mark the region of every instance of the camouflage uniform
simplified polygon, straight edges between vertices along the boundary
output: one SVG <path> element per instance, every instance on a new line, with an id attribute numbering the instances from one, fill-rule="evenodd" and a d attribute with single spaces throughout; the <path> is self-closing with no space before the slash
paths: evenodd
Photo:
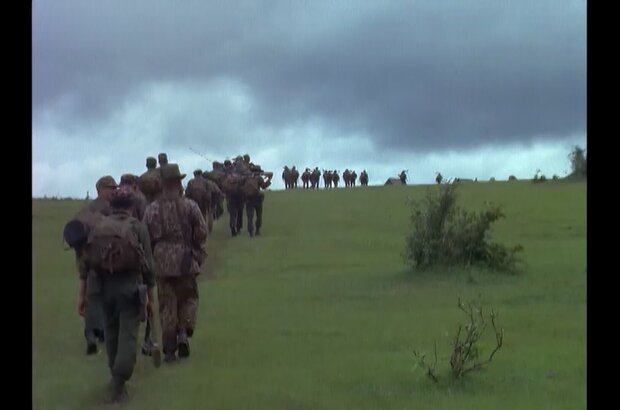
<path id="1" fill-rule="evenodd" d="M 188 182 L 185 194 L 186 197 L 195 201 L 199 207 L 204 217 L 206 217 L 210 200 L 210 195 L 207 187 L 206 180 L 202 176 L 202 171 L 197 169 L 194 173 L 194 177 Z"/>
<path id="2" fill-rule="evenodd" d="M 212 197 L 213 219 L 216 220 L 223 214 L 225 193 L 222 190 L 222 179 L 225 175 L 223 171 L 223 165 L 215 160 L 213 163 L 213 170 L 208 172 L 207 171 L 203 172 L 203 177 L 207 181 L 207 185 L 210 189 Z"/>
<path id="3" fill-rule="evenodd" d="M 206 255 L 203 248 L 207 235 L 207 226 L 198 205 L 192 200 L 181 197 L 176 193 L 164 193 L 147 208 L 143 221 L 148 229 L 153 244 L 154 268 L 158 289 L 160 313 L 162 326 L 163 349 L 167 361 L 174 360 L 177 348 L 181 357 L 181 344 L 189 351 L 187 337 L 191 337 L 195 328 L 199 297 L 196 279 Z M 164 178 L 182 178 L 175 164 L 167 164 L 161 173 Z"/>
<path id="4" fill-rule="evenodd" d="M 132 376 L 136 361 L 138 336 L 141 312 L 144 307 L 140 302 L 138 291 L 138 284 L 143 283 L 152 288 L 155 284 L 150 239 L 145 226 L 138 220 L 132 217 L 129 210 L 114 209 L 110 218 L 121 220 L 130 219 L 131 228 L 136 237 L 144 253 L 143 269 L 139 271 L 108 274 L 96 274 L 82 258 L 79 268 L 80 278 L 87 281 L 88 305 L 96 301 L 102 306 L 105 329 L 105 340 L 108 359 L 108 366 L 111 372 L 112 380 L 110 387 L 114 389 L 113 394 L 117 395 L 123 392 L 125 382 Z M 125 195 L 130 197 L 134 194 L 128 190 L 119 190 L 117 196 Z"/>
<path id="5" fill-rule="evenodd" d="M 257 175 L 249 178 L 253 178 L 258 186 L 258 192 L 252 195 L 245 196 L 248 230 L 249 235 L 254 237 L 254 224 L 253 220 L 254 216 L 254 212 L 256 212 L 256 235 L 260 235 L 260 229 L 262 225 L 262 216 L 264 197 L 264 193 L 259 191 L 262 189 L 267 189 L 271 184 L 270 178 L 267 182 L 261 176 Z"/>
<path id="6" fill-rule="evenodd" d="M 157 163 L 155 158 L 149 157 L 146 161 L 147 171 L 141 175 L 138 179 L 138 186 L 140 191 L 144 196 L 146 200 L 147 204 L 153 202 L 161 193 L 161 177 L 160 172 L 158 168 L 156 168 Z M 152 191 L 146 190 L 143 186 L 143 181 L 151 177 L 155 184 Z"/>
<path id="7" fill-rule="evenodd" d="M 141 221 L 144 215 L 148 202 L 145 195 L 138 189 L 138 176 L 131 174 L 124 174 L 121 176 L 120 187 L 126 186 L 130 187 L 133 193 L 133 200 L 134 204 L 131 211 L 132 216 L 136 218 Z"/>

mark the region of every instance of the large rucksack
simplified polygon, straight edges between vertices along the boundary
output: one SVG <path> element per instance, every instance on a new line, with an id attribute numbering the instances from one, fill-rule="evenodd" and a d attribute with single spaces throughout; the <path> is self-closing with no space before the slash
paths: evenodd
<path id="1" fill-rule="evenodd" d="M 185 191 L 185 197 L 192 199 L 199 204 L 203 201 L 207 199 L 207 195 L 209 194 L 206 181 L 201 178 L 195 178 L 189 181 L 187 187 Z"/>
<path id="2" fill-rule="evenodd" d="M 95 272 L 112 274 L 120 272 L 132 272 L 139 271 L 143 265 L 144 257 L 143 251 L 140 245 L 137 237 L 132 228 L 131 224 L 132 218 L 126 218 L 120 219 L 117 217 L 109 216 L 101 219 L 90 232 L 83 253 L 87 263 Z"/>
<path id="3" fill-rule="evenodd" d="M 161 194 L 162 187 L 160 173 L 158 170 L 154 169 L 146 172 L 139 177 L 138 182 L 138 186 L 139 190 L 143 193 L 149 202 L 153 201 L 160 192 Z"/>
<path id="4" fill-rule="evenodd" d="M 66 224 L 63 231 L 63 239 L 69 246 L 69 247 L 77 250 L 82 248 L 87 243 L 89 234 L 98 223 L 105 217 L 102 213 L 88 210 L 87 209 L 82 211 Z"/>

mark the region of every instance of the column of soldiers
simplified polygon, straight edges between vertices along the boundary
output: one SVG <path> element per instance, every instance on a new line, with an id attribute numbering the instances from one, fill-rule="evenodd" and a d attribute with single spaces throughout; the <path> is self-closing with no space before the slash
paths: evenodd
<path id="1" fill-rule="evenodd" d="M 107 390 L 109 402 L 124 401 L 127 397 L 126 382 L 130 379 L 136 362 L 139 326 L 141 322 L 146 322 L 142 353 L 151 356 L 158 368 L 161 358 L 160 344 L 163 348 L 164 361 L 170 363 L 190 356 L 189 340 L 195 332 L 199 297 L 197 279 L 206 258 L 206 240 L 213 227 L 213 221 L 222 215 L 224 197 L 231 217 L 234 237 L 242 227 L 242 209 L 246 207 L 250 237 L 260 233 L 264 195 L 260 190 L 269 187 L 273 174 L 251 163 L 249 155 L 236 157 L 235 161 L 213 162 L 213 171 L 207 172 L 197 169 L 184 192 L 182 181 L 186 175 L 181 173 L 177 164 L 168 163 L 167 154 L 161 153 L 157 160 L 151 156 L 146 159 L 146 171 L 142 175 L 122 174 L 119 186 L 112 176 L 104 176 L 96 182 L 97 196 L 65 226 L 64 239 L 74 249 L 80 281 L 77 298 L 77 311 L 84 319 L 84 333 L 88 355 L 97 353 L 97 341 L 105 344 L 111 376 Z M 255 211 L 257 216 L 255 229 L 253 219 Z"/>
<path id="2" fill-rule="evenodd" d="M 319 183 L 321 175 L 323 176 L 324 188 L 337 188 L 340 180 L 340 176 L 337 170 L 323 170 L 322 175 L 317 166 L 312 172 L 308 167 L 301 175 L 302 183 L 303 188 L 315 189 L 319 187 Z M 297 188 L 298 179 L 300 176 L 294 165 L 292 168 L 285 166 L 282 174 L 282 178 L 285 184 L 285 189 Z M 347 169 L 343 172 L 342 177 L 345 183 L 345 187 L 352 187 L 356 185 L 357 177 L 357 173 Z M 368 186 L 368 174 L 366 170 L 362 170 L 359 179 L 362 186 Z"/>

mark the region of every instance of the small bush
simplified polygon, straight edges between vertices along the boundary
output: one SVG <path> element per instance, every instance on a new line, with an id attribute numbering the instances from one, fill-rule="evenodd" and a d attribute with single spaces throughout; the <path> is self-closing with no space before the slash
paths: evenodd
<path id="1" fill-rule="evenodd" d="M 505 216 L 500 207 L 489 204 L 484 211 L 476 213 L 467 211 L 457 206 L 456 185 L 442 185 L 437 195 L 430 190 L 421 202 L 411 201 L 412 212 L 411 217 L 412 229 L 406 239 L 405 258 L 414 270 L 422 270 L 435 266 L 472 266 L 476 265 L 496 270 L 512 271 L 516 269 L 517 261 L 516 253 L 522 250 L 520 246 L 510 249 L 498 244 L 489 242 L 489 230 L 493 222 Z"/>
<path id="2" fill-rule="evenodd" d="M 450 366 L 453 377 L 459 379 L 471 371 L 478 370 L 491 363 L 494 356 L 503 345 L 504 335 L 504 330 L 497 328 L 495 321 L 497 315 L 492 308 L 487 318 L 491 320 L 490 321 L 495 338 L 495 346 L 485 361 L 479 361 L 482 354 L 480 341 L 488 327 L 488 322 L 482 307 L 482 303 L 471 301 L 464 305 L 459 298 L 458 307 L 469 317 L 469 323 L 458 325 L 457 330 L 452 342 L 452 352 L 450 358 Z M 425 375 L 435 383 L 439 382 L 439 377 L 437 371 L 437 344 L 435 341 L 434 352 L 434 360 L 432 365 L 426 362 L 426 354 L 414 350 L 413 353 L 418 365 L 425 371 Z"/>
<path id="3" fill-rule="evenodd" d="M 510 175 L 508 179 L 510 181 L 515 181 L 517 180 L 516 176 L 512 175 Z"/>

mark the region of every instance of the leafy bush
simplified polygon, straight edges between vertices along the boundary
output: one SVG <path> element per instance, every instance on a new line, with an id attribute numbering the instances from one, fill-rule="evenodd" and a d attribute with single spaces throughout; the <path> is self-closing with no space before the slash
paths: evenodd
<path id="1" fill-rule="evenodd" d="M 477 213 L 467 211 L 457 206 L 456 185 L 442 185 L 438 193 L 434 193 L 430 190 L 421 202 L 411 201 L 412 212 L 410 217 L 412 228 L 406 239 L 405 258 L 414 270 L 422 270 L 435 266 L 470 266 L 477 265 L 495 270 L 510 271 L 515 270 L 518 260 L 515 254 L 522 250 L 521 246 L 510 249 L 498 244 L 489 242 L 489 230 L 493 222 L 505 216 L 500 207 L 489 204 L 485 210 Z"/>

